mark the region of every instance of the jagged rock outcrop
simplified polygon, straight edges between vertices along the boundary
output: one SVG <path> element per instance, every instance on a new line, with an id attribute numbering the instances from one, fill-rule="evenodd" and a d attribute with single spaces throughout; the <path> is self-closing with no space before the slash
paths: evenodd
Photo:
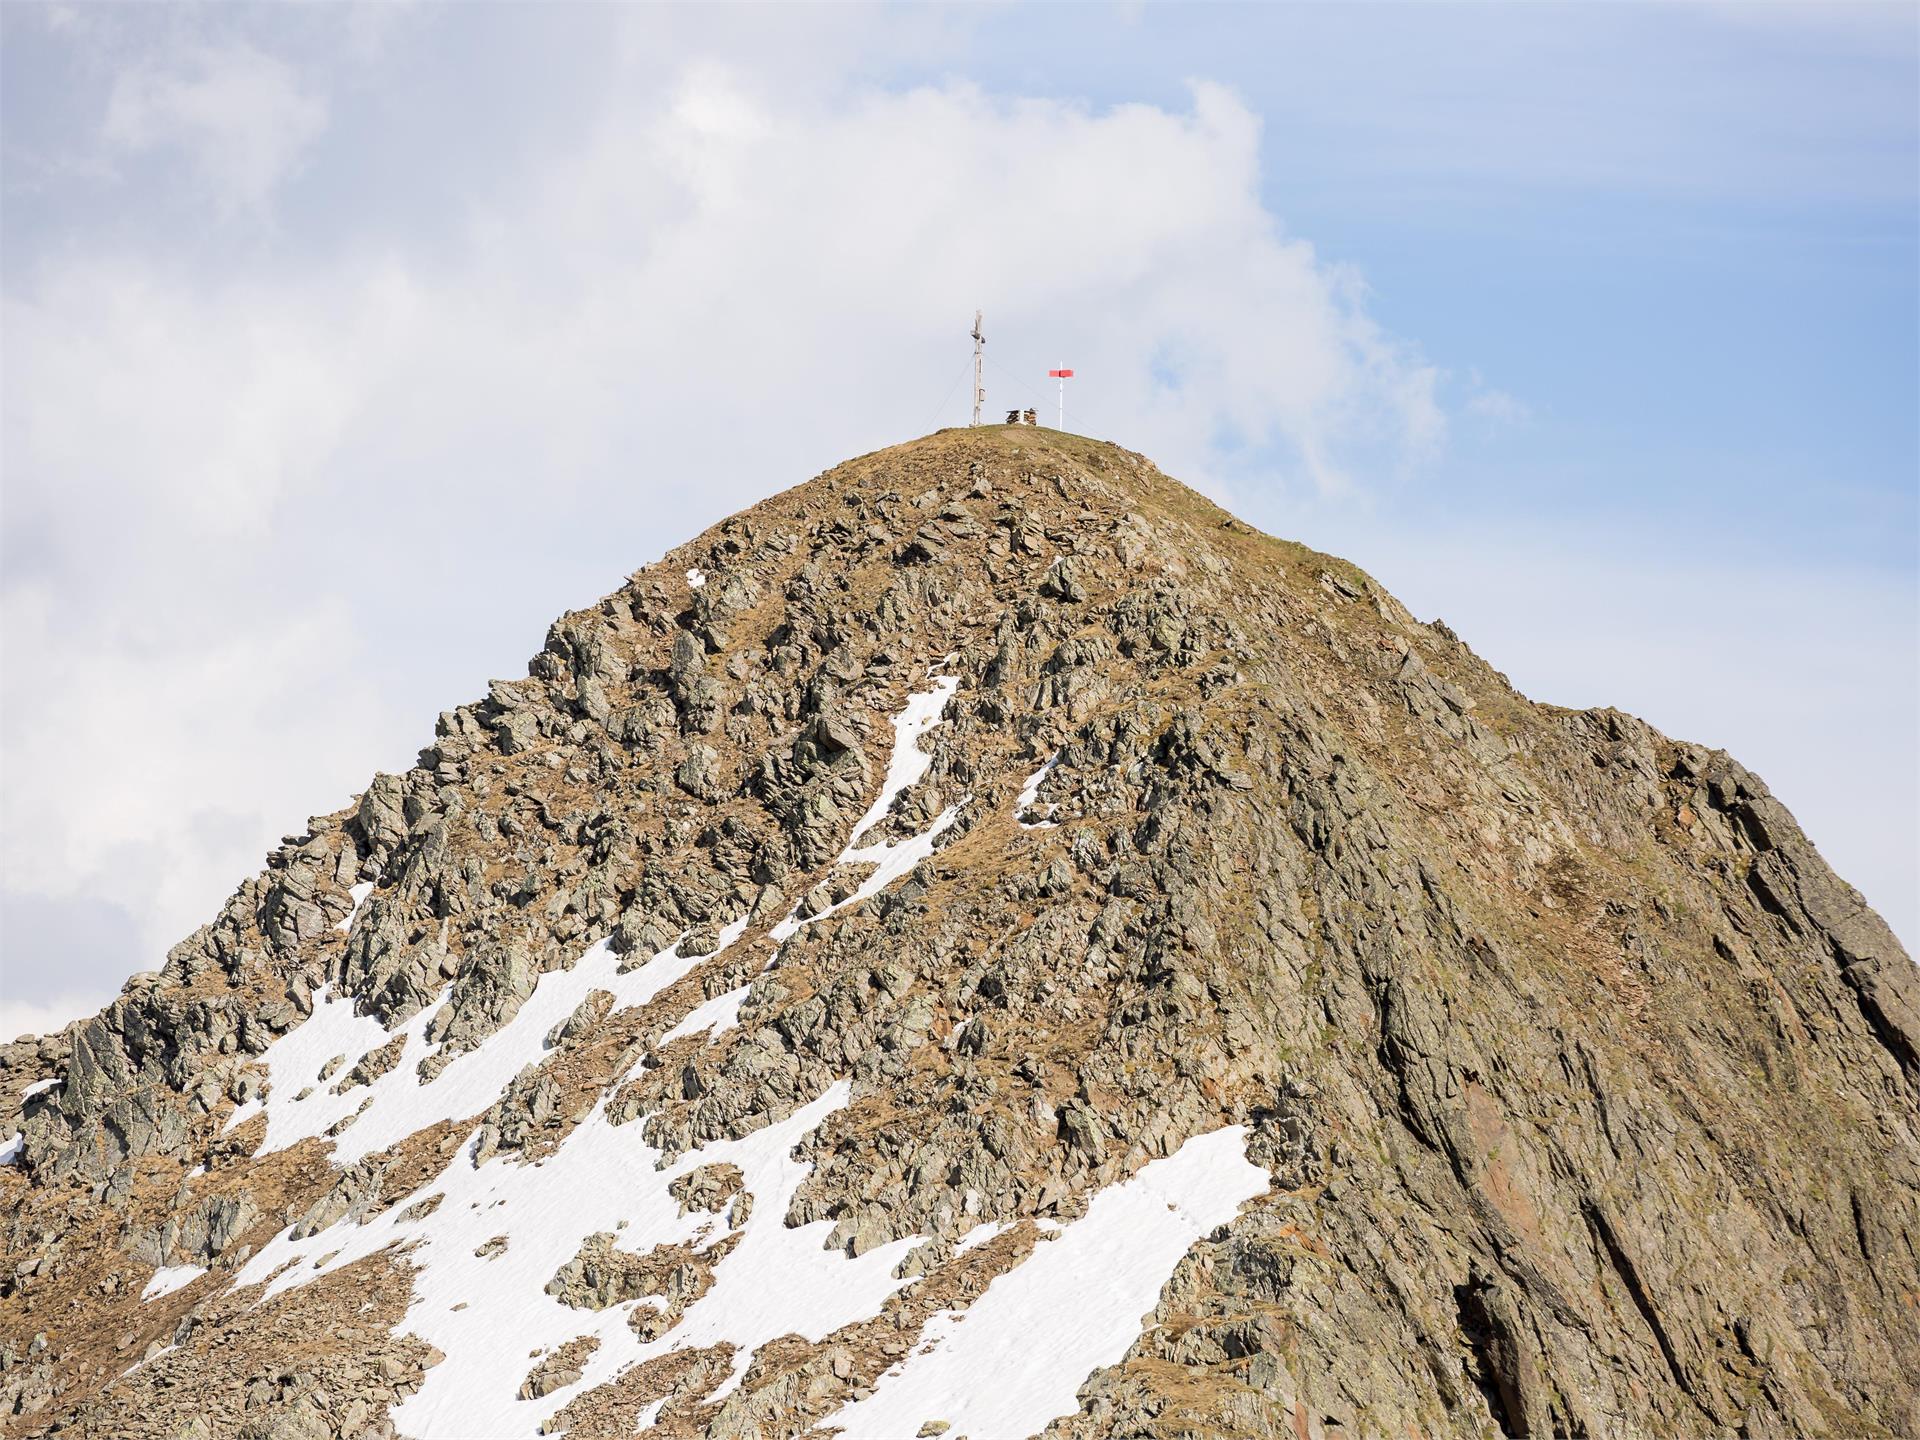
<path id="1" fill-rule="evenodd" d="M 1620 713 L 1532 705 L 1440 623 L 1422 624 L 1351 565 L 1254 532 L 1121 449 L 1035 429 L 949 432 L 853 462 L 725 522 L 552 629 L 527 674 L 441 716 L 417 766 L 286 840 L 216 918 L 90 1021 L 0 1048 L 18 1161 L 0 1170 L 0 1424 L 8 1434 L 379 1436 L 391 1434 L 936 1435 L 1901 1437 L 1920 1433 L 1920 991 L 1910 958 L 1749 771 Z"/>

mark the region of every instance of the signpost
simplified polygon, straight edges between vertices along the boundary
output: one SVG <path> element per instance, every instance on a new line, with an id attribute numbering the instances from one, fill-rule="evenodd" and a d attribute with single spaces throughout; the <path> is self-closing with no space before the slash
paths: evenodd
<path id="1" fill-rule="evenodd" d="M 1064 397 L 1065 379 L 1073 377 L 1075 372 L 1069 368 L 1061 368 L 1048 370 L 1048 378 L 1054 378 L 1059 382 L 1058 391 L 1058 428 L 1064 431 Z"/>

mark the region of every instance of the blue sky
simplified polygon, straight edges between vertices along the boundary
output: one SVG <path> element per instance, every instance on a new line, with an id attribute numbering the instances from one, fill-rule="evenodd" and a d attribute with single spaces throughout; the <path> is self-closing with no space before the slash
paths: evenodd
<path id="1" fill-rule="evenodd" d="M 1445 515 L 1488 511 L 1637 527 L 1648 518 L 1734 531 L 1740 543 L 1912 571 L 1920 458 L 1917 235 L 1916 12 L 1909 6 L 1826 15 L 1780 7 L 1490 6 L 1145 7 L 1127 24 L 1082 6 L 1019 13 L 977 47 L 992 83 L 1019 90 L 1045 82 L 1100 103 L 1179 103 L 1185 76 L 1230 83 L 1265 121 L 1261 193 L 1290 229 L 1364 272 L 1375 317 L 1454 372 L 1477 370 L 1522 400 L 1532 424 L 1465 431 L 1413 494 Z"/>
<path id="2" fill-rule="evenodd" d="M 1536 700 L 1628 708 L 1671 734 L 1727 747 L 1772 783 L 1829 857 L 1911 941 L 1915 934 L 1920 278 L 1920 16 L 1912 6 L 1511 5 L 624 8 L 597 6 L 12 6 L 0 11 L 0 283 L 6 307 L 0 844 L 5 961 L 0 1031 L 77 1014 L 208 916 L 275 838 L 411 759 L 439 710 L 522 668 L 548 621 L 720 516 L 846 457 L 964 417 L 965 322 L 988 310 L 991 404 L 1042 400 L 1048 365 L 1077 367 L 1068 424 L 1137 448 L 1265 527 L 1355 559 L 1428 619 L 1440 615 Z"/>

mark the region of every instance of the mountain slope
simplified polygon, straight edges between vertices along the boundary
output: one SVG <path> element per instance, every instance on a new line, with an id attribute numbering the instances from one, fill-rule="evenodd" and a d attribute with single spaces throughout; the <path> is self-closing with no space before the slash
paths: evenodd
<path id="1" fill-rule="evenodd" d="M 1751 773 L 1618 713 L 1531 705 L 1439 623 L 1421 625 L 1352 566 L 1256 533 L 1123 450 L 1046 431 L 994 428 L 944 433 L 852 462 L 723 523 L 553 628 L 529 675 L 443 716 L 420 765 L 287 841 L 221 914 L 91 1022 L 0 1050 L 1 1106 L 22 1105 L 17 1163 L 0 1174 L 7 1219 L 0 1387 L 9 1433 L 158 1436 L 509 1435 L 970 1435 L 1906 1435 L 1920 1432 L 1919 992 L 1910 960 Z"/>

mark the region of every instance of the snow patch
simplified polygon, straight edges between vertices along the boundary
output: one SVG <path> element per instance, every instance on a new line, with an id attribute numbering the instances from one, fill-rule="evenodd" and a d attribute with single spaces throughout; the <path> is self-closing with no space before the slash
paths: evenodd
<path id="1" fill-rule="evenodd" d="M 844 1080 L 791 1117 L 738 1141 L 715 1142 L 662 1170 L 639 1122 L 615 1127 L 606 1117 L 606 1095 L 551 1155 L 531 1165 L 500 1156 L 476 1167 L 472 1136 L 441 1173 L 361 1226 L 346 1221 L 296 1243 L 285 1229 L 248 1262 L 236 1284 L 264 1283 L 263 1300 L 390 1246 L 403 1245 L 416 1272 L 413 1303 L 395 1332 L 419 1335 L 449 1357 L 428 1371 L 422 1389 L 392 1412 L 396 1428 L 419 1437 L 535 1434 L 569 1399 L 656 1355 L 725 1342 L 736 1346 L 734 1371 L 710 1399 L 730 1393 L 765 1342 L 795 1332 L 812 1341 L 873 1314 L 900 1285 L 892 1270 L 923 1237 L 913 1235 L 855 1258 L 823 1247 L 833 1222 L 787 1228 L 786 1210 L 810 1167 L 791 1158 L 794 1145 L 849 1102 Z M 595 988 L 613 991 L 615 1011 L 643 1004 L 741 938 L 745 918 L 725 928 L 712 955 L 680 956 L 677 943 L 625 975 L 605 941 L 589 949 L 571 970 L 546 973 L 513 1019 L 425 1085 L 416 1076 L 434 1006 L 390 1032 L 326 990 L 316 993 L 313 1014 L 262 1056 L 273 1079 L 265 1101 L 235 1112 L 269 1113 L 267 1150 L 282 1148 L 357 1114 L 337 1140 L 333 1163 L 344 1166 L 436 1122 L 483 1112 L 526 1065 L 544 1055 L 544 1036 Z M 662 1244 L 703 1243 L 712 1217 L 682 1214 L 666 1187 L 682 1174 L 717 1161 L 739 1166 L 754 1207 L 735 1249 L 715 1266 L 715 1284 L 665 1337 L 642 1344 L 627 1323 L 634 1301 L 598 1313 L 571 1310 L 545 1294 L 544 1286 L 590 1234 L 611 1230 L 620 1249 L 642 1253 Z M 893 844 L 855 844 L 932 765 L 918 742 L 939 720 L 960 681 L 949 676 L 909 700 L 894 722 L 895 742 L 880 795 L 855 828 L 838 862 L 872 865 L 856 891 L 830 910 L 802 919 L 792 911 L 770 933 L 776 948 L 805 924 L 869 899 L 928 858 L 967 800 L 943 811 L 923 833 Z M 516 1399 L 533 1350 L 550 1350 L 587 1334 L 601 1341 L 577 1383 L 530 1402 Z M 700 1004 L 659 1041 L 735 1027 L 748 987 L 742 986 Z M 335 1098 L 330 1088 L 358 1057 L 399 1034 L 406 1036 L 401 1059 L 386 1075 Z M 411 1204 L 437 1193 L 444 1197 L 429 1216 L 403 1219 Z M 324 1083 L 317 1075 L 336 1054 L 346 1058 Z M 473 1252 L 504 1233 L 505 1251 Z M 983 1225 L 967 1238 L 981 1244 L 994 1229 Z"/>
<path id="2" fill-rule="evenodd" d="M 943 676 L 934 681 L 932 691 L 909 696 L 904 709 L 893 721 L 895 740 L 881 792 L 873 804 L 857 824 L 849 837 L 847 858 L 855 858 L 854 845 L 862 834 L 884 819 L 898 795 L 918 781 L 931 765 L 933 757 L 919 748 L 918 739 L 940 723 L 946 706 L 959 686 L 958 677 Z"/>
<path id="3" fill-rule="evenodd" d="M 706 581 L 706 577 L 700 569 L 694 568 L 686 571 L 686 580 L 690 588 L 697 589 L 703 587 Z"/>
<path id="4" fill-rule="evenodd" d="M 142 1291 L 140 1298 L 143 1303 L 181 1289 L 208 1272 L 205 1267 L 185 1265 L 164 1267 L 156 1271 Z"/>
<path id="5" fill-rule="evenodd" d="M 738 1025 L 739 1011 L 751 987 L 743 985 L 707 1001 L 697 1007 L 681 1021 L 663 1034 L 656 1043 L 656 1049 L 662 1048 L 676 1039 L 708 1030 L 714 1037 Z"/>
<path id="6" fill-rule="evenodd" d="M 1052 828 L 1058 823 L 1052 818 L 1059 808 L 1057 804 L 1050 803 L 1038 809 L 1039 818 L 1030 822 L 1023 817 L 1035 811 L 1039 791 L 1048 774 L 1054 769 L 1060 758 L 1056 751 L 1034 772 L 1028 777 L 1016 801 L 1015 812 L 1017 823 L 1024 829 Z"/>
<path id="7" fill-rule="evenodd" d="M 344 1167 L 434 1124 L 488 1110 L 524 1067 L 546 1055 L 545 1036 L 596 988 L 612 992 L 615 1011 L 642 1005 L 735 942 L 747 929 L 745 916 L 722 929 L 716 949 L 708 955 L 678 955 L 678 940 L 641 966 L 621 973 L 621 959 L 605 939 L 590 947 L 571 969 L 546 972 L 516 1014 L 475 1048 L 456 1057 L 430 1082 L 421 1083 L 416 1067 L 433 1049 L 424 1034 L 446 995 L 391 1032 L 370 1016 L 354 1015 L 352 1002 L 325 989 L 316 993 L 313 1015 L 263 1053 L 272 1079 L 265 1105 L 269 1130 L 259 1153 L 269 1153 L 322 1134 L 347 1116 L 358 1116 L 337 1138 L 333 1162 Z M 335 1096 L 332 1088 L 354 1061 L 399 1034 L 406 1038 L 400 1059 L 384 1076 Z M 335 1055 L 346 1059 L 324 1082 L 317 1075 Z"/>
<path id="8" fill-rule="evenodd" d="M 897 795 L 917 781 L 931 764 L 931 757 L 918 749 L 918 738 L 940 722 L 944 706 L 958 685 L 958 679 L 943 679 L 929 692 L 909 697 L 905 710 L 894 721 L 895 743 L 881 795 L 870 808 L 829 870 L 843 864 L 867 864 L 873 867 L 853 893 L 840 902 L 810 916 L 802 917 L 797 905 L 768 932 L 774 947 L 762 972 L 778 962 L 779 948 L 805 925 L 864 903 L 932 855 L 938 837 L 951 826 L 970 796 L 943 811 L 926 831 L 897 843 L 856 847 L 851 840 L 886 814 Z M 750 989 L 750 982 L 702 1004 L 659 1038 L 655 1050 L 685 1036 L 707 1031 L 710 1040 L 737 1026 L 740 1009 Z"/>
<path id="9" fill-rule="evenodd" d="M 366 900 L 375 887 L 373 882 L 361 882 L 350 887 L 349 892 L 352 902 L 352 907 L 348 915 L 335 925 L 337 932 L 349 932 Z"/>
<path id="10" fill-rule="evenodd" d="M 895 741 L 881 793 L 856 826 L 835 864 L 868 864 L 874 867 L 850 896 L 827 909 L 802 919 L 796 906 L 769 934 L 778 947 L 802 927 L 865 902 L 932 855 L 938 837 L 951 826 L 971 795 L 944 810 L 924 832 L 894 844 L 855 845 L 859 835 L 885 817 L 898 795 L 918 781 L 932 764 L 932 757 L 919 749 L 918 739 L 940 722 L 946 705 L 960 682 L 954 677 L 938 679 L 931 691 L 909 697 L 906 706 L 894 722 Z"/>
<path id="11" fill-rule="evenodd" d="M 389 1031 L 373 1016 L 356 1014 L 352 997 L 336 995 L 330 984 L 314 992 L 310 1016 L 272 1044 L 260 1057 L 270 1076 L 264 1100 L 239 1107 L 228 1120 L 229 1131 L 251 1117 L 251 1112 L 264 1109 L 269 1125 L 259 1155 L 280 1150 L 311 1136 L 319 1135 L 354 1111 L 368 1096 L 368 1090 L 360 1087 L 336 1096 L 332 1089 L 360 1057 L 390 1040 Z M 409 1053 L 431 1015 L 429 1009 L 409 1022 Z M 336 1056 L 341 1062 L 324 1080 L 320 1073 Z M 407 1063 L 405 1057 L 389 1078 Z"/>
<path id="12" fill-rule="evenodd" d="M 1190 1140 L 1175 1155 L 1155 1161 L 1125 1183 L 1095 1194 L 1085 1215 L 1036 1248 L 1023 1264 L 998 1278 L 964 1313 L 943 1312 L 928 1323 L 914 1352 L 879 1378 L 871 1398 L 851 1404 L 821 1424 L 842 1427 L 842 1440 L 899 1440 L 930 1419 L 946 1420 L 955 1435 L 1006 1437 L 1035 1434 L 1054 1419 L 1077 1411 L 1077 1390 L 1092 1371 L 1120 1360 L 1140 1332 L 1142 1314 L 1152 1309 L 1168 1276 L 1194 1242 L 1234 1217 L 1241 1203 L 1267 1190 L 1271 1177 L 1244 1157 L 1245 1127 L 1232 1127 Z"/>
<path id="13" fill-rule="evenodd" d="M 22 1101 L 57 1087 L 64 1083 L 61 1078 L 56 1077 L 39 1081 L 24 1088 L 21 1092 Z"/>
<path id="14" fill-rule="evenodd" d="M 813 923 L 841 910 L 860 905 L 908 873 L 934 853 L 937 839 L 957 820 L 960 809 L 972 798 L 968 797 L 943 810 L 926 831 L 898 843 L 846 849 L 838 863 L 870 864 L 875 867 L 846 899 L 802 921 L 791 915 L 771 932 L 776 943 L 783 942 L 804 923 Z"/>
<path id="15" fill-rule="evenodd" d="M 737 1346 L 735 1371 L 720 1393 L 733 1388 L 759 1345 L 790 1332 L 815 1340 L 875 1312 L 900 1283 L 891 1271 L 919 1239 L 914 1236 L 854 1258 L 823 1246 L 831 1221 L 790 1229 L 783 1223 L 791 1199 L 811 1167 L 791 1156 L 794 1146 L 849 1101 L 850 1086 L 842 1081 L 795 1115 L 740 1140 L 716 1142 L 662 1170 L 638 1123 L 615 1127 L 606 1117 L 604 1099 L 543 1164 L 519 1164 L 500 1157 L 475 1167 L 470 1140 L 442 1173 L 362 1226 L 345 1221 L 297 1243 L 284 1230 L 247 1263 L 235 1283 L 255 1285 L 295 1261 L 264 1288 L 263 1300 L 395 1244 L 405 1244 L 416 1271 L 414 1303 L 395 1328 L 437 1346 L 448 1358 L 427 1371 L 421 1390 L 391 1413 L 396 1429 L 416 1437 L 531 1436 L 569 1399 L 656 1355 L 723 1342 Z M 643 1253 L 657 1245 L 693 1242 L 712 1217 L 682 1215 L 667 1186 L 682 1174 L 715 1161 L 736 1164 L 755 1203 L 736 1249 L 715 1267 L 715 1284 L 667 1335 L 643 1345 L 626 1323 L 636 1301 L 595 1312 L 570 1309 L 544 1293 L 545 1284 L 593 1232 L 613 1231 L 620 1249 Z M 516 1399 L 532 1350 L 553 1348 L 588 1333 L 601 1340 L 579 1383 L 537 1400 Z M 407 1221 L 407 1206 L 438 1191 L 445 1197 L 429 1216 Z M 474 1250 L 501 1233 L 509 1244 L 490 1259 Z"/>
<path id="16" fill-rule="evenodd" d="M 19 1164 L 24 1150 L 24 1138 L 22 1133 L 16 1131 L 4 1143 L 0 1143 L 0 1165 L 10 1166 Z"/>
<path id="17" fill-rule="evenodd" d="M 995 1238 L 1011 1227 L 1006 1223 L 983 1222 L 972 1229 L 955 1244 L 952 1253 L 956 1257 Z"/>
<path id="18" fill-rule="evenodd" d="M 866 863 L 875 867 L 846 899 L 808 917 L 801 917 L 796 909 L 774 927 L 769 936 L 776 945 L 781 945 L 802 927 L 863 903 L 909 872 L 934 853 L 936 839 L 957 820 L 960 808 L 972 797 L 968 797 L 942 812 L 925 832 L 895 844 L 846 849 L 836 863 Z"/>

